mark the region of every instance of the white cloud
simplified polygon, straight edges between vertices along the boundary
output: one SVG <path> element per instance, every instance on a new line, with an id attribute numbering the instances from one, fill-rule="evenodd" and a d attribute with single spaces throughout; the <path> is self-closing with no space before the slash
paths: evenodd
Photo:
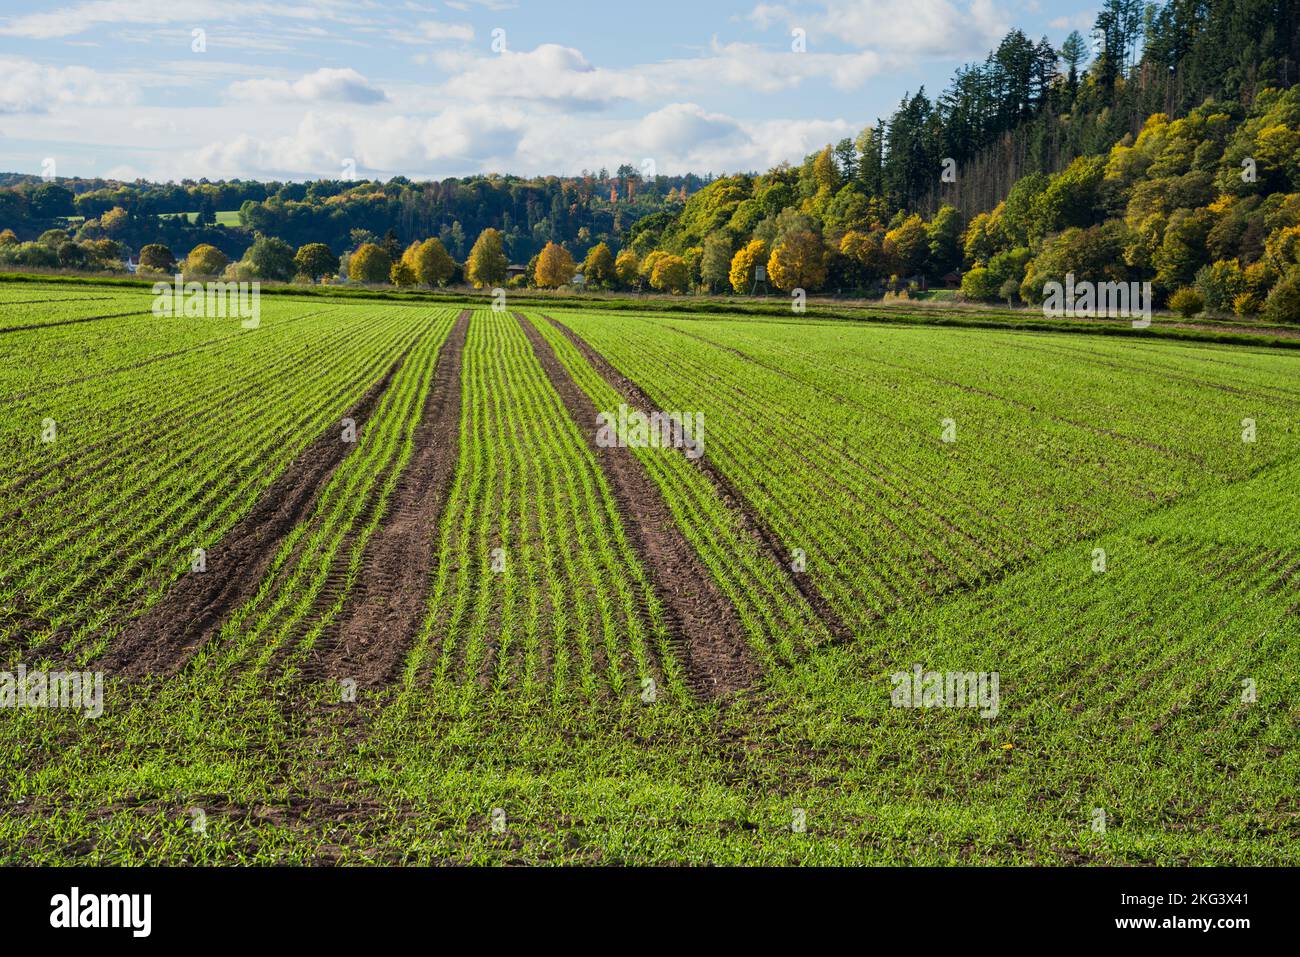
<path id="1" fill-rule="evenodd" d="M 196 141 L 204 130 L 227 128 L 239 133 L 187 153 L 165 158 L 166 167 L 152 171 L 159 178 L 188 176 L 314 179 L 339 176 L 347 159 L 354 162 L 359 175 L 385 178 L 399 173 L 417 178 L 459 176 L 492 171 L 522 175 L 575 174 L 584 168 L 613 167 L 651 157 L 660 173 L 764 170 L 785 160 L 794 160 L 856 131 L 846 120 L 772 119 L 754 123 L 709 110 L 695 103 L 680 101 L 632 118 L 618 119 L 590 112 L 573 115 L 558 123 L 553 115 L 498 105 L 457 105 L 430 117 L 403 113 L 389 116 L 310 110 L 294 123 L 283 123 L 290 111 L 272 109 L 255 130 L 233 120 L 233 108 L 222 109 L 209 118 L 185 117 L 174 138 Z"/>
<path id="2" fill-rule="evenodd" d="M 626 141 L 631 143 L 637 151 L 648 155 L 663 154 L 674 156 L 686 155 L 705 144 L 721 141 L 735 143 L 745 141 L 745 134 L 737 121 L 725 115 L 707 112 L 695 103 L 674 103 L 648 114 L 636 126 Z"/>
<path id="3" fill-rule="evenodd" d="M 54 67 L 19 58 L 0 57 L 0 113 L 43 113 L 59 106 L 82 105 L 124 105 L 135 101 L 135 90 L 120 79 L 104 75 L 83 66 Z"/>
<path id="4" fill-rule="evenodd" d="M 320 0 L 314 4 L 296 6 L 256 0 L 89 0 L 46 12 L 10 17 L 0 29 L 0 34 L 33 39 L 48 39 L 72 36 L 102 25 L 125 24 L 155 25 L 180 22 L 198 24 L 211 21 L 242 21 L 253 18 L 274 17 L 315 21 L 329 16 L 336 3 Z"/>
<path id="5" fill-rule="evenodd" d="M 435 53 L 424 59 L 451 74 L 441 90 L 442 95 L 465 102 L 528 102 L 567 112 L 604 110 L 620 103 L 664 101 L 726 86 L 749 94 L 795 88 L 807 81 L 823 80 L 842 90 L 853 90 L 888 67 L 887 59 L 877 52 L 792 54 L 741 43 L 721 45 L 714 39 L 708 55 L 614 69 L 593 66 L 578 49 L 546 43 L 531 51 L 487 55 L 467 51 Z"/>
<path id="6" fill-rule="evenodd" d="M 434 58 L 434 62 L 455 74 L 443 85 L 446 94 L 459 99 L 478 102 L 506 99 L 524 100 L 570 110 L 585 110 L 602 108 L 620 100 L 644 98 L 651 90 L 649 82 L 635 70 L 621 71 L 593 67 L 579 50 L 555 44 L 543 44 L 531 51 L 517 52 L 508 50 L 496 55 L 450 54 Z"/>
<path id="7" fill-rule="evenodd" d="M 748 18 L 760 29 L 765 30 L 780 22 L 790 29 L 801 28 L 806 31 L 808 51 L 840 44 L 886 52 L 954 57 L 981 53 L 1007 31 L 1006 17 L 993 0 L 969 0 L 964 4 L 947 0 L 820 0 L 815 11 L 796 11 L 784 6 L 760 3 L 751 10 Z"/>
<path id="8" fill-rule="evenodd" d="M 1056 17 L 1047 24 L 1050 28 L 1058 30 L 1078 30 L 1086 33 L 1092 29 L 1094 22 L 1094 15 L 1088 12 L 1082 12 L 1077 14 Z"/>
<path id="9" fill-rule="evenodd" d="M 229 176 L 269 175 L 311 179 L 338 176 L 346 161 L 351 160 L 363 175 L 368 171 L 385 174 L 440 175 L 451 169 L 460 174 L 491 168 L 504 168 L 514 155 L 523 134 L 521 117 L 475 107 L 450 109 L 432 118 L 397 115 L 385 118 L 308 112 L 291 132 L 276 137 L 244 133 L 228 141 L 212 143 L 198 150 L 192 160 L 192 175 Z"/>
<path id="10" fill-rule="evenodd" d="M 710 89 L 723 85 L 753 92 L 773 92 L 797 87 L 809 80 L 826 80 L 838 89 L 854 90 L 887 67 L 885 56 L 870 50 L 857 53 L 825 53 L 807 52 L 800 54 L 768 50 L 752 44 L 736 43 L 721 45 L 715 38 L 711 45 L 711 56 L 671 61 L 638 69 L 654 79 L 665 91 L 688 92 L 692 90 Z"/>
<path id="11" fill-rule="evenodd" d="M 473 27 L 467 24 L 460 24 L 429 20 L 419 23 L 417 28 L 422 38 L 435 41 L 452 40 L 467 42 L 473 40 L 475 33 Z"/>
<path id="12" fill-rule="evenodd" d="M 287 101 L 316 102 L 332 101 L 359 104 L 383 103 L 388 98 L 383 90 L 375 86 L 354 69 L 322 68 L 293 82 L 266 78 L 240 81 L 232 84 L 229 89 L 231 96 L 236 99 L 270 103 Z"/>

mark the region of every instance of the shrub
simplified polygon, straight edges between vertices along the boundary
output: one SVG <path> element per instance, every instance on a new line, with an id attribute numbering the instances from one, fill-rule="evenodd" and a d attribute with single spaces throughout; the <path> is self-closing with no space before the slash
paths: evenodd
<path id="1" fill-rule="evenodd" d="M 999 294 L 999 288 L 993 273 L 987 268 L 980 265 L 967 271 L 961 281 L 961 294 L 963 298 L 972 301 L 988 302 L 995 301 Z"/>
<path id="2" fill-rule="evenodd" d="M 1264 305 L 1264 317 L 1270 322 L 1293 324 L 1300 324 L 1300 267 L 1293 267 L 1273 288 Z"/>
<path id="3" fill-rule="evenodd" d="M 1233 310 L 1236 315 L 1244 317 L 1250 317 L 1258 315 L 1263 307 L 1263 303 L 1257 295 L 1251 292 L 1244 292 L 1237 295 L 1233 301 Z"/>
<path id="4" fill-rule="evenodd" d="M 1169 300 L 1170 309 L 1179 313 L 1186 318 L 1190 318 L 1201 312 L 1204 307 L 1204 299 L 1198 291 L 1191 287 L 1181 287 L 1172 294 Z"/>

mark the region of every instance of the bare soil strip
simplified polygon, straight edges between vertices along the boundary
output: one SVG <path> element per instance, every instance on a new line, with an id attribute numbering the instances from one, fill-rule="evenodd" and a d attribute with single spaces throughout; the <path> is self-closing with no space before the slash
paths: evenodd
<path id="1" fill-rule="evenodd" d="M 286 536 L 310 513 L 331 474 L 355 446 L 341 441 L 339 428 L 331 426 L 295 458 L 284 473 L 269 486 L 246 515 L 206 555 L 206 572 L 182 575 L 156 604 L 129 624 L 96 665 L 103 670 L 128 676 L 176 673 L 219 627 L 229 614 L 253 597 Z M 381 378 L 341 418 L 352 418 L 359 430 L 378 403 L 409 352 L 409 345 Z"/>
<path id="2" fill-rule="evenodd" d="M 662 495 L 631 449 L 596 445 L 596 419 L 598 412 L 589 396 L 573 380 L 541 333 L 520 313 L 515 314 L 547 375 L 607 476 L 630 541 L 647 568 L 657 597 L 665 610 L 674 641 L 681 647 L 689 682 L 698 694 L 711 697 L 750 686 L 760 672 L 746 641 L 738 614 L 714 583 L 708 571 L 678 527 Z"/>
<path id="3" fill-rule="evenodd" d="M 469 309 L 462 311 L 442 347 L 413 440 L 413 452 L 394 489 L 386 516 L 366 547 L 363 563 L 339 624 L 322 635 L 302 670 L 305 677 L 353 678 L 363 688 L 393 680 L 423 621 L 431 572 L 440 558 L 436 553 L 437 531 L 450 494 L 459 455 L 459 429 L 461 414 L 461 370 L 470 317 Z"/>
<path id="4" fill-rule="evenodd" d="M 837 640 L 852 638 L 852 631 L 834 610 L 821 592 L 806 574 L 794 573 L 789 563 L 789 552 L 772 529 L 733 484 L 709 459 L 707 451 L 693 461 L 709 479 L 726 506 L 739 516 L 741 523 L 780 572 L 804 598 L 817 616 Z M 629 406 L 647 415 L 660 411 L 637 383 L 625 376 L 569 327 L 552 317 L 545 316 L 580 352 L 585 358 L 627 402 Z"/>

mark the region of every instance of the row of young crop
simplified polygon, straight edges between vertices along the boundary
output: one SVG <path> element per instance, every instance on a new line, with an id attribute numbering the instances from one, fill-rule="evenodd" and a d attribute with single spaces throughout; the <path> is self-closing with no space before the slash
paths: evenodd
<path id="1" fill-rule="evenodd" d="M 826 623 L 820 621 L 792 581 L 793 568 L 780 568 L 752 531 L 746 529 L 734 505 L 728 506 L 714 483 L 678 449 L 631 444 L 631 450 L 663 496 L 677 524 L 739 616 L 755 658 L 767 668 L 789 663 L 801 652 L 830 638 Z M 630 401 L 609 384 L 557 327 L 541 314 L 530 314 L 528 318 L 546 339 L 571 377 L 613 424 L 618 422 L 617 409 Z M 595 423 L 579 425 L 595 428 Z"/>
<path id="2" fill-rule="evenodd" d="M 400 708 L 409 707 L 431 683 L 438 697 L 454 696 L 457 685 L 474 695 L 483 687 L 493 694 L 562 700 L 574 695 L 591 700 L 607 692 L 620 696 L 651 681 L 668 693 L 682 693 L 680 672 L 667 649 L 667 628 L 647 574 L 631 545 L 606 478 L 547 377 L 517 321 L 510 315 L 477 310 L 471 319 L 463 363 L 462 414 L 456 475 L 440 527 L 425 619 L 407 663 Z"/>
<path id="3" fill-rule="evenodd" d="M 402 317 L 413 340 L 370 418 L 357 429 L 355 444 L 321 489 L 311 513 L 292 529 L 281 543 L 254 596 L 223 621 L 218 637 L 201 648 L 189 670 L 209 686 L 244 699 L 295 682 L 322 637 L 337 621 L 352 594 L 366 548 L 385 515 L 396 483 L 412 454 L 414 438 L 441 349 L 453 324 L 455 310 L 407 310 Z"/>
<path id="4" fill-rule="evenodd" d="M 123 618 L 152 604 L 192 564 L 195 548 L 212 548 L 296 454 L 328 427 L 339 428 L 339 418 L 386 370 L 415 333 L 409 321 L 379 307 L 357 316 L 340 316 L 308 324 L 270 322 L 238 338 L 135 369 L 130 327 L 105 342 L 104 351 L 117 350 L 127 366 L 118 373 L 81 381 L 74 362 L 62 367 L 70 385 L 42 392 L 38 407 L 11 411 L 6 421 L 25 420 L 42 411 L 57 424 L 54 442 L 10 445 L 0 506 L 0 601 L 4 609 L 0 646 L 9 655 L 46 648 L 85 659 L 101 651 L 119 629 Z"/>
<path id="5" fill-rule="evenodd" d="M 1073 818 L 1081 835 L 1100 822 L 1123 842 L 1160 844 L 1176 834 L 1191 842 L 1199 830 L 1240 845 L 1240 854 L 1263 859 L 1295 845 L 1294 730 L 1300 717 L 1300 600 L 1295 589 L 1300 560 L 1300 535 L 1278 513 L 1292 507 L 1300 466 L 1292 460 L 1263 469 L 1255 478 L 1192 496 L 1187 501 L 1088 542 L 1067 546 L 999 582 L 911 614 L 899 611 L 885 623 L 873 684 L 880 688 L 881 734 L 872 742 L 904 757 L 901 775 L 952 768 L 956 801 L 989 806 L 1017 797 Z M 984 724 L 953 712 L 892 710 L 883 703 L 891 672 L 910 670 L 918 662 L 928 671 L 998 672 L 1001 702 L 996 721 Z M 884 793 L 908 791 L 908 781 L 880 780 Z M 980 750 L 993 728 L 993 749 Z"/>
<path id="6" fill-rule="evenodd" d="M 96 506 L 113 551 L 134 571 L 113 579 L 131 605 L 112 594 L 72 595 L 62 625 L 85 637 L 84 660 L 112 642 L 120 622 L 100 628 L 81 620 L 110 609 L 123 618 L 165 595 L 178 575 L 190 574 L 188 548 L 194 541 L 220 543 L 234 518 L 247 511 L 269 483 L 310 441 L 322 436 L 345 440 L 340 416 L 368 389 L 383 388 L 372 411 L 356 424 L 354 441 L 320 486 L 311 509 L 284 537 L 250 598 L 222 618 L 221 626 L 174 675 L 138 681 L 107 675 L 103 714 L 93 722 L 63 708 L 7 711 L 0 729 L 0 778 L 14 795 L 37 793 L 49 782 L 79 781 L 78 790 L 103 795 L 183 793 L 182 806 L 164 812 L 184 816 L 184 826 L 155 829 L 149 843 L 161 854 L 184 850 L 221 860 L 229 851 L 216 803 L 252 799 L 262 806 L 283 801 L 284 789 L 309 786 L 301 761 L 319 761 L 326 742 L 304 738 L 303 726 L 317 690 L 303 676 L 349 599 L 364 556 L 410 457 L 437 361 L 457 309 L 396 307 L 364 305 L 343 316 L 282 327 L 272 323 L 207 357 L 206 376 L 236 388 L 204 399 L 205 420 L 184 419 L 164 443 L 146 448 L 124 441 L 106 468 L 140 477 L 142 488 Z M 187 504 L 187 511 L 139 540 L 117 530 L 147 529 L 155 513 L 168 510 L 166 469 L 177 462 L 203 492 Z M 138 552 L 167 552 L 175 535 L 184 535 L 180 567 L 167 564 L 148 600 L 138 598 L 149 579 L 128 558 Z M 127 376 L 134 390 L 161 392 L 159 379 L 143 379 L 139 370 Z M 52 558 L 75 569 L 82 559 L 66 544 Z M 15 644 L 15 655 L 32 669 L 42 664 L 31 648 Z M 111 835 L 97 844 L 96 854 L 118 853 Z M 39 501 L 32 505 L 44 517 L 59 510 Z M 329 703 L 339 702 L 339 682 L 331 680 Z M 37 581 L 19 596 L 45 595 Z M 248 574 L 247 568 L 225 566 L 225 574 Z M 295 768 L 292 785 L 285 776 L 292 754 Z"/>
<path id="7" fill-rule="evenodd" d="M 1038 400 L 1007 399 L 984 385 L 938 380 L 923 368 L 946 331 L 888 330 L 842 326 L 754 331 L 753 324 L 620 317 L 618 324 L 587 314 L 573 314 L 575 329 L 668 408 L 706 411 L 709 455 L 748 496 L 790 549 L 804 549 L 810 571 L 843 616 L 859 623 L 902 601 L 969 582 L 1003 565 L 1112 524 L 1214 477 L 1153 442 L 1127 441 L 1104 426 L 1072 420 Z M 1259 417 L 1285 409 L 1285 399 L 1209 390 L 1216 402 L 1221 459 L 1242 458 L 1241 470 L 1288 449 L 1285 433 L 1266 451 L 1241 443 L 1241 410 L 1264 408 Z M 1029 360 L 1011 343 L 991 343 L 982 359 L 984 383 Z M 1056 364 L 1052 372 L 1061 382 L 1047 401 L 1059 401 L 1070 392 L 1072 369 Z M 1168 397 L 1153 411 L 1174 417 L 1186 411 Z M 1111 400 L 1122 407 L 1129 401 L 1125 392 L 1110 390 Z"/>
<path id="8" fill-rule="evenodd" d="M 931 337 L 918 349 L 865 342 L 834 344 L 822 338 L 774 330 L 770 336 L 728 332 L 721 343 L 742 345 L 747 355 L 778 364 L 784 373 L 812 385 L 837 381 L 850 417 L 886 407 L 891 435 L 934 450 L 934 409 L 950 409 L 956 440 L 947 461 L 961 465 L 984 450 L 995 454 L 971 461 L 965 488 L 944 507 L 959 507 L 983 486 L 1026 489 L 1008 503 L 1012 509 L 1033 490 L 1047 488 L 1088 527 L 1102 527 L 1154 502 L 1167 501 L 1212 481 L 1229 481 L 1295 449 L 1298 436 L 1293 424 L 1297 398 L 1286 394 L 1287 365 L 1272 368 L 1268 384 L 1254 391 L 1228 382 L 1228 375 L 1172 378 L 1169 373 L 1134 368 L 1117 375 L 1114 360 L 1125 360 L 1123 352 L 1064 364 L 1042 354 L 1042 337 L 1020 337 L 1021 343 L 994 336 L 974 350 L 969 333 Z M 924 488 L 931 476 L 928 469 L 904 479 L 911 487 Z M 886 451 L 895 469 L 906 462 L 906 447 Z M 1257 423 L 1253 442 L 1242 442 L 1245 421 Z M 889 385 L 892 408 L 876 386 L 883 376 Z M 1004 507 L 995 511 L 995 525 L 1007 524 Z"/>
<path id="9" fill-rule="evenodd" d="M 27 287 L 17 284 L 0 284 L 0 330 L 29 326 L 42 326 L 100 315 L 149 312 L 154 299 L 146 290 L 133 289 L 87 288 L 82 290 L 44 286 Z"/>

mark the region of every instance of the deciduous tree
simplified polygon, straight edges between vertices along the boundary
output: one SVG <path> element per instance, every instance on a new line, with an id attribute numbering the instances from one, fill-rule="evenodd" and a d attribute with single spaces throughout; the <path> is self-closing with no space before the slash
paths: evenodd
<path id="1" fill-rule="evenodd" d="M 294 258 L 296 273 L 314 282 L 319 281 L 323 277 L 337 274 L 339 267 L 339 257 L 324 243 L 310 243 L 299 247 Z"/>
<path id="2" fill-rule="evenodd" d="M 438 238 L 431 238 L 419 243 L 414 243 L 403 253 L 403 260 L 411 269 L 419 283 L 431 287 L 444 285 L 450 280 L 456 269 L 456 264 Z"/>
<path id="3" fill-rule="evenodd" d="M 383 248 L 373 243 L 365 243 L 351 255 L 348 267 L 348 274 L 350 279 L 357 282 L 379 284 L 389 280 L 392 261 Z"/>
<path id="4" fill-rule="evenodd" d="M 600 242 L 589 249 L 583 263 L 582 269 L 588 288 L 606 288 L 614 283 L 616 267 L 614 256 L 606 243 Z"/>
<path id="5" fill-rule="evenodd" d="M 572 256 L 564 247 L 549 241 L 539 255 L 535 273 L 536 284 L 543 288 L 557 288 L 571 282 L 576 272 L 576 265 Z"/>
<path id="6" fill-rule="evenodd" d="M 800 231 L 789 234 L 774 247 L 768 262 L 768 272 L 774 284 L 784 292 L 799 288 L 810 290 L 817 289 L 824 283 L 827 273 L 825 248 L 819 235 L 811 231 Z"/>
<path id="7" fill-rule="evenodd" d="M 765 267 L 769 256 L 767 243 L 759 239 L 754 239 L 737 251 L 732 259 L 729 274 L 729 280 L 734 291 L 743 294 L 749 294 L 754 285 L 756 267 L 761 265 Z"/>
<path id="8" fill-rule="evenodd" d="M 496 228 L 487 228 L 482 231 L 472 248 L 466 264 L 466 278 L 477 288 L 497 286 L 505 281 L 509 264 L 504 248 L 502 234 Z"/>
<path id="9" fill-rule="evenodd" d="M 218 276 L 222 273 L 229 261 L 227 256 L 217 248 L 209 244 L 200 244 L 192 249 L 186 257 L 184 271 L 188 275 L 211 276 Z"/>

